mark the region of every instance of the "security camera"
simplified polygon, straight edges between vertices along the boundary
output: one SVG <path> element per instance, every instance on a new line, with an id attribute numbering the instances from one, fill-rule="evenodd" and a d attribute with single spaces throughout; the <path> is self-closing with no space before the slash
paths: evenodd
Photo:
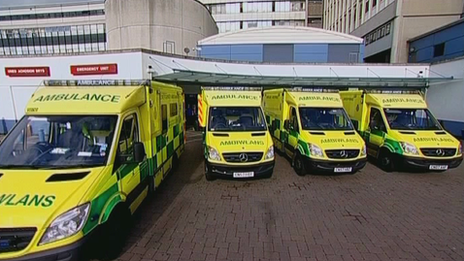
<path id="1" fill-rule="evenodd" d="M 155 71 L 152 66 L 153 65 L 148 65 L 147 69 L 147 73 L 150 74 L 154 74 L 155 72 Z"/>

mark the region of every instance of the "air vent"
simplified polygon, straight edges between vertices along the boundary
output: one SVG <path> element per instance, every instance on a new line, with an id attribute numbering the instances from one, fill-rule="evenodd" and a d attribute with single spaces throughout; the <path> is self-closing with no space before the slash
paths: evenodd
<path id="1" fill-rule="evenodd" d="M 355 135 L 355 132 L 344 132 L 345 135 Z"/>
<path id="2" fill-rule="evenodd" d="M 401 134 L 411 135 L 415 135 L 416 133 L 415 132 L 407 131 L 400 131 Z"/>
<path id="3" fill-rule="evenodd" d="M 446 135 L 446 132 L 440 131 L 442 132 L 435 132 L 436 135 Z"/>
<path id="4" fill-rule="evenodd" d="M 312 135 L 325 135 L 325 133 L 323 132 L 308 132 Z"/>
<path id="5" fill-rule="evenodd" d="M 266 133 L 262 132 L 264 133 L 252 133 L 252 137 L 261 136 L 265 136 Z"/>
<path id="6" fill-rule="evenodd" d="M 82 172 L 78 173 L 70 173 L 54 174 L 48 178 L 46 182 L 58 182 L 71 181 L 80 180 L 87 176 L 90 172 Z"/>
<path id="7" fill-rule="evenodd" d="M 230 136 L 226 133 L 213 133 L 213 136 L 220 137 L 228 137 Z"/>

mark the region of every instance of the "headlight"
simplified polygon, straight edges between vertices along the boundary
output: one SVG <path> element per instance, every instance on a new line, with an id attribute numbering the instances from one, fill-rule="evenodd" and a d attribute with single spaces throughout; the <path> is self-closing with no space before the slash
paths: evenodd
<path id="1" fill-rule="evenodd" d="M 265 160 L 270 159 L 274 158 L 274 146 L 271 146 L 268 150 L 266 154 Z"/>
<path id="2" fill-rule="evenodd" d="M 221 159 L 219 153 L 216 149 L 212 147 L 208 147 L 208 153 L 209 157 L 211 160 L 220 161 Z"/>
<path id="3" fill-rule="evenodd" d="M 400 143 L 402 148 L 403 148 L 403 150 L 406 154 L 419 155 L 419 153 L 416 147 L 416 146 L 413 145 L 409 143 L 403 142 Z"/>
<path id="4" fill-rule="evenodd" d="M 309 144 L 310 156 L 323 157 L 323 153 L 322 149 L 318 146 L 313 144 Z"/>
<path id="5" fill-rule="evenodd" d="M 85 223 L 87 219 L 89 212 L 90 207 L 90 203 L 88 203 L 70 210 L 61 215 L 55 219 L 47 229 L 40 242 L 39 245 L 45 244 L 60 240 L 74 235 L 80 231 Z"/>
<path id="6" fill-rule="evenodd" d="M 363 145 L 362 151 L 361 152 L 361 156 L 365 156 L 367 154 L 366 145 Z"/>
<path id="7" fill-rule="evenodd" d="M 462 154 L 462 144 L 461 142 L 458 149 L 458 153 L 459 155 Z"/>

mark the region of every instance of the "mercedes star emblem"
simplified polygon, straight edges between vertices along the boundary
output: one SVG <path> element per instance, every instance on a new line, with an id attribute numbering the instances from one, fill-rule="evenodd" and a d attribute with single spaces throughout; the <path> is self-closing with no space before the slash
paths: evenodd
<path id="1" fill-rule="evenodd" d="M 245 162 L 248 161 L 248 158 L 247 154 L 243 153 L 239 155 L 239 158 L 241 162 Z"/>

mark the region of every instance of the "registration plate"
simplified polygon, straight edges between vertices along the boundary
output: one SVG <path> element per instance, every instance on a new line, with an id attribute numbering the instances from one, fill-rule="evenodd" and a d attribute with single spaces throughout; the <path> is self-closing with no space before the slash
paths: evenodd
<path id="1" fill-rule="evenodd" d="M 430 165 L 429 168 L 431 170 L 446 170 L 448 169 L 448 165 Z"/>
<path id="2" fill-rule="evenodd" d="M 233 175 L 234 178 L 247 178 L 254 177 L 254 172 L 234 172 Z"/>
<path id="3" fill-rule="evenodd" d="M 348 167 L 344 168 L 335 168 L 334 171 L 336 173 L 343 173 L 352 172 L 352 168 L 351 167 Z"/>

